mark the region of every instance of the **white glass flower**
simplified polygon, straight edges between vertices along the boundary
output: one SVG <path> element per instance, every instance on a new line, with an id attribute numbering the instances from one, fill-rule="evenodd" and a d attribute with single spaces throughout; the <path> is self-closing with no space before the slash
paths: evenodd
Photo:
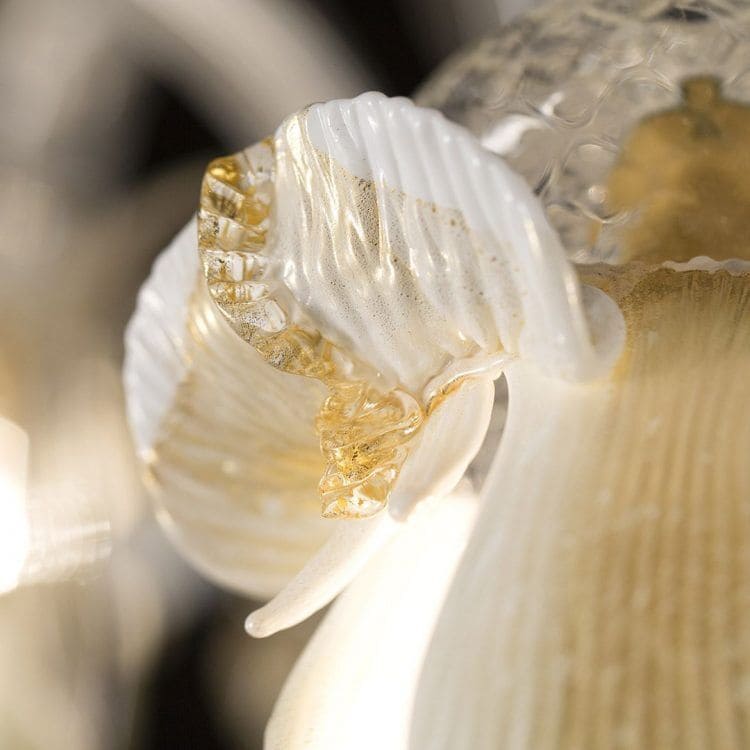
<path id="1" fill-rule="evenodd" d="M 732 441 L 750 439 L 744 412 L 749 381 L 732 377 L 748 367 L 750 332 L 745 266 L 669 266 L 663 259 L 575 268 L 525 183 L 462 128 L 406 100 L 370 95 L 313 106 L 287 119 L 270 140 L 208 166 L 199 214 L 156 263 L 128 331 L 125 378 L 132 429 L 165 525 L 188 558 L 220 583 L 272 600 L 248 618 L 248 632 L 263 636 L 297 623 L 344 590 L 290 678 L 267 731 L 268 748 L 396 748 L 436 749 L 670 747 L 691 731 L 675 703 L 680 673 L 690 674 L 693 639 L 715 637 L 718 649 L 737 645 L 743 631 L 730 615 L 746 586 L 721 575 L 701 578 L 699 568 L 723 553 L 700 536 L 740 517 L 750 481 Z M 489 474 L 476 492 L 460 482 L 485 437 L 493 405 L 493 380 L 503 371 L 511 399 L 504 433 Z M 730 674 L 729 658 L 713 650 L 704 662 L 716 690 L 737 695 L 746 673 Z M 635 531 L 655 516 L 671 528 L 658 547 Z M 674 587 L 683 533 L 695 548 L 679 593 Z M 700 623 L 701 596 L 713 597 L 723 620 Z M 597 627 L 613 631 L 603 650 L 589 654 L 586 644 Z M 659 661 L 663 641 L 682 637 L 685 648 Z M 710 523 L 689 510 L 701 502 L 718 508 Z M 705 409 L 695 383 L 711 383 L 711 410 Z M 650 647 L 623 652 L 623 631 Z M 650 681 L 660 691 L 658 710 L 646 698 Z M 717 583 L 711 594 L 692 588 L 697 579 Z M 700 467 L 716 461 L 707 480 Z"/>

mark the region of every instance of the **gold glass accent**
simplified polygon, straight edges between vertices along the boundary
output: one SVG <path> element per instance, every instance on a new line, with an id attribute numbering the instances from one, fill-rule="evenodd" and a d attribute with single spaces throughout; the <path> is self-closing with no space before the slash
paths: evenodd
<path id="1" fill-rule="evenodd" d="M 407 443 L 422 423 L 423 415 L 419 405 L 410 395 L 395 390 L 383 393 L 362 382 L 340 382 L 331 385 L 331 394 L 326 400 L 316 420 L 316 427 L 327 466 L 319 486 L 323 504 L 323 514 L 328 517 L 347 516 L 354 502 L 361 515 L 370 515 L 383 507 L 408 453 Z"/>
<path id="2" fill-rule="evenodd" d="M 319 487 L 324 517 L 354 518 L 371 516 L 384 507 L 408 453 L 408 444 L 424 421 L 425 411 L 416 399 L 400 389 L 380 390 L 356 375 L 358 368 L 348 355 L 312 327 L 294 323 L 276 295 L 270 271 L 273 260 L 264 253 L 273 193 L 274 149 L 270 138 L 233 156 L 220 158 L 209 164 L 202 185 L 199 219 L 199 248 L 210 295 L 237 334 L 259 352 L 268 363 L 282 371 L 321 380 L 331 391 L 318 413 L 316 428 L 326 465 Z"/>
<path id="3" fill-rule="evenodd" d="M 723 98 L 719 80 L 708 77 L 686 79 L 682 86 L 683 103 L 678 107 L 647 118 L 638 125 L 627 141 L 607 183 L 607 206 L 613 212 L 635 212 L 635 218 L 627 224 L 622 237 L 622 260 L 686 261 L 699 256 L 707 256 L 714 259 L 749 258 L 750 234 L 750 107 Z"/>

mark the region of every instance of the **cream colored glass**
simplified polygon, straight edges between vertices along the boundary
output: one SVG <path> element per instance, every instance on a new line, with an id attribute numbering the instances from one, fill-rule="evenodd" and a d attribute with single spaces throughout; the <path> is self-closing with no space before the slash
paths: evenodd
<path id="1" fill-rule="evenodd" d="M 180 330 L 191 330 L 196 299 L 210 311 L 217 331 L 205 339 L 230 352 L 213 383 L 243 383 L 269 415 L 289 390 L 278 420 L 292 439 L 277 444 L 292 468 L 275 489 L 273 461 L 253 491 L 272 489 L 291 523 L 309 520 L 319 491 L 332 535 L 272 601 L 248 617 L 247 630 L 261 637 L 294 624 L 325 604 L 363 571 L 335 608 L 298 667 L 268 729 L 268 747 L 337 747 L 379 736 L 377 723 L 355 701 L 348 721 L 335 721 L 358 667 L 368 687 L 388 683 L 392 661 L 366 658 L 358 650 L 386 642 L 356 626 L 357 598 L 411 597 L 407 569 L 397 576 L 401 545 L 426 509 L 458 502 L 451 493 L 478 449 L 490 421 L 493 379 L 504 371 L 510 388 L 508 421 L 491 469 L 479 492 L 479 521 L 456 525 L 453 551 L 466 547 L 443 605 L 432 629 L 423 620 L 407 672 L 393 691 L 415 709 L 380 727 L 392 748 L 561 750 L 584 748 L 742 748 L 750 736 L 746 685 L 748 678 L 746 556 L 750 475 L 743 464 L 750 438 L 746 412 L 750 285 L 739 239 L 727 263 L 673 252 L 675 231 L 687 220 L 700 246 L 709 248 L 731 216 L 742 224 L 744 173 L 725 151 L 746 114 L 743 106 L 724 98 L 713 79 L 702 76 L 683 84 L 684 98 L 639 124 L 599 186 L 622 221 L 618 226 L 587 214 L 590 240 L 617 237 L 622 265 L 573 265 L 537 200 L 524 183 L 468 133 L 431 111 L 376 95 L 314 106 L 287 119 L 269 141 L 210 165 L 204 185 L 197 243 L 208 285 L 193 279 Z M 157 451 L 150 465 L 160 493 L 170 494 L 202 454 L 191 446 L 195 403 L 178 395 L 208 364 L 173 372 L 168 397 L 149 419 L 159 450 L 170 456 L 170 426 L 189 438 L 166 474 Z M 248 468 L 266 443 L 265 429 L 238 386 L 251 437 L 242 446 Z M 701 212 L 700 191 L 718 183 L 728 186 L 721 210 Z M 187 546 L 219 560 L 222 535 L 210 539 L 199 529 Z M 237 581 L 257 578 L 259 560 L 240 560 L 241 535 L 236 536 Z M 242 346 L 267 381 L 231 365 Z M 353 655 L 337 677 L 322 666 L 350 648 Z M 237 496 L 214 519 L 222 534 L 236 512 Z M 307 417 L 293 426 L 287 406 L 298 396 Z M 393 656 L 398 653 L 398 629 L 386 620 Z M 221 478 L 200 479 L 221 496 Z M 443 593 L 433 589 L 430 607 L 438 612 Z M 185 526 L 180 499 L 170 517 Z M 211 388 L 198 393 L 213 414 Z M 321 695 L 310 693 L 319 669 Z M 247 542 L 265 532 L 254 523 Z M 510 137 L 494 129 L 495 145 Z"/>

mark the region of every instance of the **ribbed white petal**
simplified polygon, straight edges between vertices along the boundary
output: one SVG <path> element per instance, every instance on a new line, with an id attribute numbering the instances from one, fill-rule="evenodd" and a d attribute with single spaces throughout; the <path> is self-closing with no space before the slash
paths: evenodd
<path id="1" fill-rule="evenodd" d="M 465 544 L 474 516 L 475 500 L 466 493 L 458 493 L 451 497 L 426 502 L 405 526 L 403 533 L 373 558 L 351 587 L 336 602 L 296 665 L 278 701 L 266 733 L 265 750 L 406 750 L 414 690 L 429 636 L 455 566 Z"/>
<path id="2" fill-rule="evenodd" d="M 523 180 L 468 132 L 433 110 L 418 107 L 408 100 L 369 93 L 356 98 L 318 104 L 287 119 L 274 136 L 275 159 L 274 210 L 265 253 L 272 263 L 276 293 L 291 316 L 310 322 L 329 339 L 373 368 L 392 384 L 417 392 L 454 359 L 504 351 L 534 358 L 542 369 L 569 378 L 589 378 L 609 366 L 593 347 L 577 277 L 539 203 Z"/>
<path id="3" fill-rule="evenodd" d="M 508 367 L 509 411 L 499 453 L 482 492 L 482 510 L 447 599 L 428 653 L 416 704 L 411 750 L 705 750 L 739 750 L 750 746 L 750 579 L 748 575 L 750 471 L 750 299 L 747 275 L 714 267 L 711 271 L 680 271 L 637 265 L 599 269 L 599 279 L 623 308 L 628 330 L 628 350 L 609 377 L 581 385 L 544 377 L 529 363 L 517 362 Z"/>
<path id="4" fill-rule="evenodd" d="M 413 447 L 396 483 L 389 502 L 388 512 L 398 518 L 404 518 L 420 502 L 429 497 L 440 497 L 451 492 L 461 479 L 480 448 L 488 428 L 493 409 L 495 388 L 492 378 L 483 376 L 465 380 L 439 404 L 429 416 Z"/>
<path id="5" fill-rule="evenodd" d="M 148 280 L 139 292 L 136 312 L 128 324 L 125 339 L 125 361 L 123 373 L 128 420 L 138 453 L 143 456 L 152 448 L 165 415 L 173 402 L 178 386 L 185 376 L 189 366 L 191 343 L 187 337 L 188 314 L 191 296 L 196 285 L 200 266 L 196 243 L 197 229 L 196 222 L 193 218 L 178 234 L 168 248 L 157 257 Z"/>
<path id="6" fill-rule="evenodd" d="M 312 422 L 325 391 L 316 381 L 287 375 L 272 368 L 234 334 L 210 301 L 199 269 L 195 223 L 191 222 L 155 263 L 154 270 L 139 295 L 137 309 L 127 330 L 124 378 L 129 417 L 137 448 L 148 469 L 149 485 L 160 507 L 160 517 L 183 553 L 208 575 L 223 584 L 257 596 L 269 596 L 281 588 L 338 525 L 321 519 L 317 487 L 323 464 Z"/>

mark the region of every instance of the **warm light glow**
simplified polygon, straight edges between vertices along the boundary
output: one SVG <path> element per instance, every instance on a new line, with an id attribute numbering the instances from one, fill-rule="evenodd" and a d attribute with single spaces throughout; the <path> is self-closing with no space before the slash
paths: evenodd
<path id="1" fill-rule="evenodd" d="M 24 430 L 8 420 L 0 418 L 0 594 L 10 591 L 18 585 L 19 581 L 29 549 L 29 527 L 25 501 L 28 446 L 28 438 Z"/>

